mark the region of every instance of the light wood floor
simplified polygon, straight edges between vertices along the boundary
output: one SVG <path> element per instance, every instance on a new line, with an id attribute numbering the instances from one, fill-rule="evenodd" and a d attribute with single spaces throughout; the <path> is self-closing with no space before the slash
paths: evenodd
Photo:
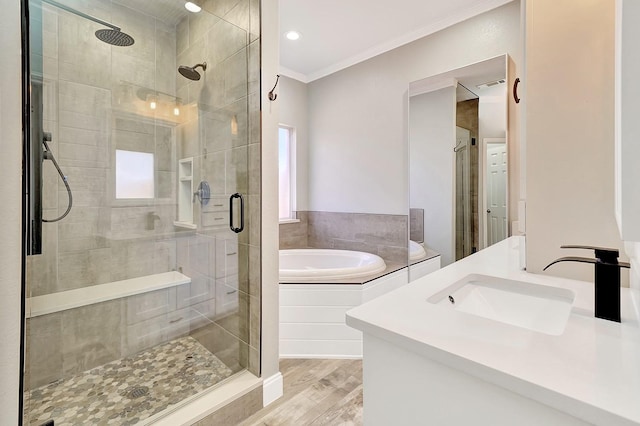
<path id="1" fill-rule="evenodd" d="M 286 359 L 280 360 L 280 370 L 283 375 L 284 385 L 284 396 L 258 412 L 243 422 L 240 426 L 313 425 L 362 425 L 362 360 L 355 360 Z"/>

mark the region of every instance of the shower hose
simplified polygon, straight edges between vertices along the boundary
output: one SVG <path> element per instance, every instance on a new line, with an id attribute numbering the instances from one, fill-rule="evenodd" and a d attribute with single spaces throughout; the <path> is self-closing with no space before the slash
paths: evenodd
<path id="1" fill-rule="evenodd" d="M 72 207 L 73 201 L 72 193 L 69 185 L 67 181 L 67 177 L 64 175 L 48 145 L 46 140 L 43 140 L 43 143 L 46 149 L 44 153 L 44 159 L 48 159 L 52 161 L 60 177 L 65 185 L 68 196 L 68 205 L 66 211 L 62 215 L 57 218 L 53 219 L 42 219 L 42 222 L 50 223 L 59 221 L 66 217 L 69 213 Z"/>

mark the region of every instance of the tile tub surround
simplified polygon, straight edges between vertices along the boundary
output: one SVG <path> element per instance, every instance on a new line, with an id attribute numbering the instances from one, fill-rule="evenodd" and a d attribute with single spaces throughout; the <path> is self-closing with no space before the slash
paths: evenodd
<path id="1" fill-rule="evenodd" d="M 296 213 L 300 223 L 280 224 L 280 248 L 323 248 L 361 251 L 376 254 L 391 264 L 407 265 L 408 253 L 408 217 L 403 215 L 393 215 L 358 213 L 322 212 L 305 211 Z"/>
<path id="2" fill-rule="evenodd" d="M 308 235 L 309 231 L 309 212 L 305 211 L 296 211 L 296 217 L 300 222 L 295 222 L 281 223 L 279 226 L 279 241 L 280 249 L 285 249 L 306 248 L 310 247 L 308 243 L 309 239 Z"/>
<path id="3" fill-rule="evenodd" d="M 420 243 L 424 243 L 424 209 L 416 208 L 410 208 L 409 220 L 410 226 L 410 240 Z"/>
<path id="4" fill-rule="evenodd" d="M 62 380 L 26 392 L 25 401 L 31 408 L 25 423 L 29 425 L 39 425 L 49 420 L 54 420 L 56 425 L 97 424 L 109 424 L 132 425 L 150 417 L 185 398 L 196 394 L 224 380 L 233 373 L 226 365 L 191 337 L 183 337 L 129 357 L 118 360 Z"/>

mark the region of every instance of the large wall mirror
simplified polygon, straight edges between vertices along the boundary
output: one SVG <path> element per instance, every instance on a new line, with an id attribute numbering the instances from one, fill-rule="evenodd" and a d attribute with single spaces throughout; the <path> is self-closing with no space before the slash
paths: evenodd
<path id="1" fill-rule="evenodd" d="M 507 122 L 507 54 L 409 83 L 409 120 L 408 124 L 409 148 L 410 240 L 440 254 L 443 267 L 508 237 Z"/>

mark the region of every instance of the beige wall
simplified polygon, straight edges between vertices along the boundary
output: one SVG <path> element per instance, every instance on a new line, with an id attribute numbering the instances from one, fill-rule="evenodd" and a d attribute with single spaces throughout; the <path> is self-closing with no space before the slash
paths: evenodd
<path id="1" fill-rule="evenodd" d="M 3 53 L 3 58 L 0 62 L 0 152 L 4 163 L 0 169 L 0 197 L 3 201 L 0 205 L 0 233 L 2 237 L 0 245 L 0 335 L 2 339 L 0 346 L 0 415 L 4 424 L 18 424 L 18 406 L 20 369 L 19 365 L 20 331 L 21 265 L 21 147 L 21 111 L 20 74 L 21 70 L 20 41 L 20 3 L 4 1 L 3 12 L 0 16 L 0 49 Z"/>
<path id="2" fill-rule="evenodd" d="M 603 0 L 576 0 L 560 2 L 552 0 L 527 1 L 526 67 L 527 103 L 526 121 L 527 219 L 527 271 L 536 273 L 557 257 L 571 255 L 593 256 L 593 252 L 559 249 L 561 244 L 584 244 L 622 248 L 615 221 L 614 210 L 614 2 Z M 593 267 L 580 264 L 565 263 L 553 267 L 548 273 L 585 280 L 593 280 Z"/>
<path id="3" fill-rule="evenodd" d="M 267 95 L 278 73 L 279 49 L 278 0 L 261 0 L 261 74 L 262 154 L 261 158 L 262 164 L 261 186 L 262 204 L 261 240 L 262 252 L 262 328 L 261 369 L 262 377 L 269 378 L 279 372 L 279 316 L 278 249 L 279 244 L 278 223 L 278 147 L 277 128 L 279 120 L 279 99 L 274 102 L 269 101 Z"/>
<path id="4" fill-rule="evenodd" d="M 396 49 L 385 53 L 309 84 L 309 210 L 401 214 L 407 214 L 408 207 L 407 90 L 409 82 L 414 81 L 506 53 L 514 57 L 516 64 L 520 58 L 520 2 L 513 2 Z"/>

